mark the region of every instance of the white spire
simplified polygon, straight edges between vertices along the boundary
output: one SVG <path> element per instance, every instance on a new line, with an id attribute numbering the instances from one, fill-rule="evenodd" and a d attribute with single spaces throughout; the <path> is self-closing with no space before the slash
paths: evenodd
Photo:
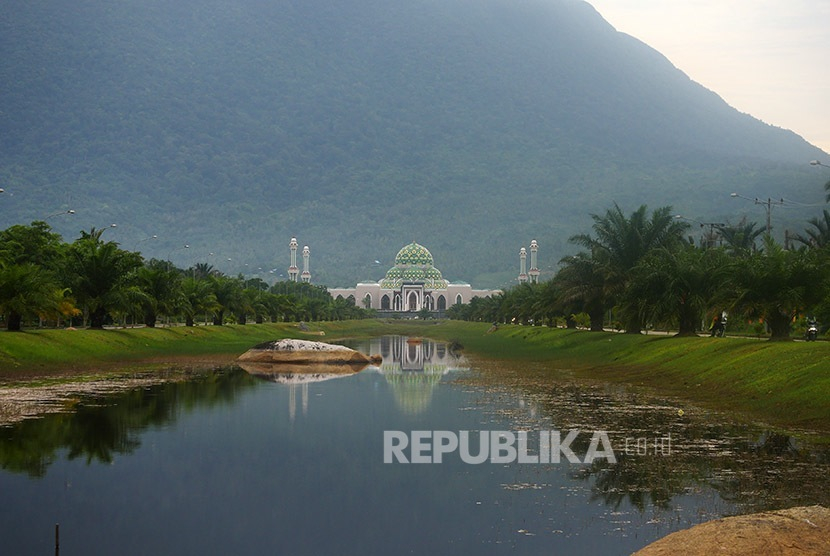
<path id="1" fill-rule="evenodd" d="M 527 282 L 528 276 L 526 270 L 526 261 L 527 253 L 525 247 L 520 248 L 520 273 L 517 280 L 521 283 Z"/>
<path id="2" fill-rule="evenodd" d="M 303 256 L 303 264 L 304 262 L 303 271 L 301 277 L 302 282 L 309 283 L 311 279 L 311 275 L 309 269 L 309 261 L 310 251 L 308 246 L 304 246 L 302 254 Z"/>
<path id="3" fill-rule="evenodd" d="M 532 240 L 530 244 L 530 250 L 531 256 L 530 269 L 528 273 L 531 283 L 538 283 L 539 279 L 540 272 L 538 268 L 537 259 L 537 255 L 538 245 L 536 240 Z"/>
<path id="4" fill-rule="evenodd" d="M 296 238 L 292 237 L 289 244 L 290 252 L 290 265 L 288 269 L 288 275 L 290 281 L 296 282 L 299 271 L 297 264 L 297 252 L 298 244 Z"/>

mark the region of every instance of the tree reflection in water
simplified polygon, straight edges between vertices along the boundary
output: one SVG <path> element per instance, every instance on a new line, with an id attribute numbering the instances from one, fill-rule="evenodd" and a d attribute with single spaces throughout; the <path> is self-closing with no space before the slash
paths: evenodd
<path id="1" fill-rule="evenodd" d="M 140 446 L 140 432 L 152 427 L 159 427 L 172 423 L 183 411 L 232 403 L 239 393 L 256 385 L 256 380 L 239 368 L 228 368 L 200 374 L 186 380 L 133 389 L 115 394 L 82 398 L 66 412 L 49 414 L 0 428 L 0 468 L 40 478 L 45 475 L 48 468 L 64 449 L 68 459 L 85 458 L 88 464 L 94 461 L 111 463 L 115 454 L 129 454 Z"/>

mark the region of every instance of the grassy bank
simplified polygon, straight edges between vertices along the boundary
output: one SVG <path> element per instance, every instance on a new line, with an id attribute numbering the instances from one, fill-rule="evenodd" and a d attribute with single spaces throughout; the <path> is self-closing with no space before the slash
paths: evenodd
<path id="1" fill-rule="evenodd" d="M 830 342 L 773 343 L 749 339 L 677 338 L 653 335 L 645 336 L 514 326 L 504 326 L 489 332 L 490 325 L 448 321 L 368 321 L 311 324 L 311 331 L 301 332 L 295 324 L 271 324 L 239 326 L 110 330 L 42 330 L 19 333 L 0 333 L 0 378 L 62 373 L 67 370 L 126 365 L 150 360 L 165 361 L 203 356 L 232 358 L 264 340 L 292 337 L 322 340 L 369 337 L 385 334 L 407 334 L 457 342 L 470 354 L 516 361 L 543 362 L 553 368 L 569 368 L 585 376 L 652 387 L 670 395 L 687 398 L 713 407 L 733 409 L 779 425 L 830 430 Z"/>

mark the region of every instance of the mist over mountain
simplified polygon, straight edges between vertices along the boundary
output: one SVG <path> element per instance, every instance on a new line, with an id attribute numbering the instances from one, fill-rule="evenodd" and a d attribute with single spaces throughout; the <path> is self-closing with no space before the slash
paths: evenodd
<path id="1" fill-rule="evenodd" d="M 628 213 L 644 202 L 653 208 L 671 203 L 677 212 L 704 221 L 766 220 L 763 208 L 728 196 L 733 190 L 748 197 L 794 199 L 805 204 L 822 203 L 825 179 L 806 163 L 824 154 L 795 134 L 761 122 L 728 106 L 720 97 L 692 81 L 655 50 L 610 26 L 590 5 L 579 0 L 351 0 L 347 2 L 300 0 L 11 0 L 0 15 L 0 167 L 0 228 L 73 209 L 77 214 L 53 216 L 48 222 L 70 242 L 81 229 L 119 224 L 106 234 L 126 247 L 185 266 L 206 261 L 228 273 L 258 274 L 273 280 L 287 268 L 290 237 L 311 248 L 312 281 L 336 287 L 383 276 L 398 249 L 413 240 L 428 247 L 446 278 L 485 287 L 507 285 L 518 272 L 518 250 L 534 238 L 540 243 L 540 266 L 549 271 L 574 248 L 566 241 L 572 234 L 590 231 L 590 213 L 602 213 L 616 201 Z M 821 209 L 794 205 L 774 209 L 775 231 L 798 226 Z"/>

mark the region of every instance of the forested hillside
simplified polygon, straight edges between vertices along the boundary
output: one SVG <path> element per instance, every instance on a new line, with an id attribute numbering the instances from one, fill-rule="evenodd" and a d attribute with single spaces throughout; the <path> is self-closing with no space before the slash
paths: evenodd
<path id="1" fill-rule="evenodd" d="M 672 204 L 677 212 L 705 221 L 765 220 L 764 208 L 729 196 L 733 190 L 749 197 L 793 199 L 803 204 L 822 203 L 825 178 L 806 163 L 824 155 L 793 133 L 764 124 L 727 106 L 716 94 L 697 85 L 654 50 L 609 26 L 588 4 L 578 0 L 349 0 L 151 0 L 114 2 L 101 0 L 10 0 L 0 14 L 0 185 L 0 228 L 44 218 L 70 242 L 84 229 L 118 223 L 108 234 L 125 247 L 184 266 L 206 261 L 225 272 L 255 274 L 272 281 L 288 267 L 288 242 L 292 236 L 311 248 L 313 281 L 335 287 L 382 277 L 400 247 L 414 240 L 428 247 L 445 277 L 483 287 L 507 285 L 518 271 L 518 249 L 537 238 L 542 268 L 549 269 L 573 249 L 566 239 L 591 227 L 591 216 L 616 202 L 625 209 Z M 821 209 L 791 204 L 774 210 L 776 232 L 802 223 Z"/>

